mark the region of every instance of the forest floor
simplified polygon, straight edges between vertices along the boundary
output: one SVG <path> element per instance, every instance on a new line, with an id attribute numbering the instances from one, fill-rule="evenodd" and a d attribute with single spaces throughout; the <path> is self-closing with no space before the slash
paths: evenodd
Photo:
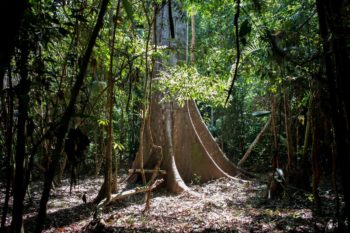
<path id="1" fill-rule="evenodd" d="M 154 191 L 150 210 L 144 214 L 144 194 L 138 194 L 130 197 L 106 207 L 101 216 L 103 220 L 97 221 L 92 220 L 95 207 L 92 201 L 97 194 L 103 181 L 102 178 L 96 179 L 89 178 L 80 181 L 70 195 L 69 190 L 69 180 L 64 180 L 61 186 L 53 190 L 51 199 L 48 204 L 48 220 L 44 232 L 48 233 L 79 232 L 324 232 L 325 226 L 332 219 L 334 210 L 334 197 L 330 189 L 321 191 L 320 195 L 322 203 L 320 214 L 315 214 L 312 210 L 312 195 L 299 192 L 289 192 L 284 194 L 284 198 L 272 201 L 266 201 L 263 196 L 267 185 L 254 181 L 244 182 L 237 179 L 220 179 L 200 185 L 190 185 L 191 190 L 199 195 L 193 195 L 186 193 L 179 195 L 171 195 L 162 189 Z M 36 211 L 40 200 L 39 183 L 35 183 L 31 188 L 32 198 L 26 203 L 25 214 L 25 226 L 26 232 L 34 231 L 36 218 Z M 85 192 L 88 203 L 84 204 L 81 198 Z M 2 206 L 4 190 L 1 188 L 0 201 Z"/>

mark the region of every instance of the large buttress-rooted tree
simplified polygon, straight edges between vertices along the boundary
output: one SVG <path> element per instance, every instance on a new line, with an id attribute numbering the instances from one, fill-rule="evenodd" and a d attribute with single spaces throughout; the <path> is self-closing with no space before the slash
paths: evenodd
<path id="1" fill-rule="evenodd" d="M 212 179 L 223 177 L 230 177 L 238 174 L 238 168 L 228 160 L 219 147 L 205 125 L 194 101 L 189 99 L 182 108 L 174 102 L 160 103 L 163 93 L 152 92 L 147 113 L 141 130 L 140 147 L 133 164 L 133 169 L 155 169 L 161 158 L 161 169 L 166 171 L 165 185 L 168 190 L 175 193 L 179 193 L 188 189 L 185 183 L 199 178 L 202 183 Z M 154 77 L 158 74 L 160 70 L 166 71 L 164 64 L 172 66 L 185 59 L 186 43 L 187 34 L 186 24 L 177 4 L 173 2 L 171 8 L 166 4 L 157 12 L 155 28 L 153 38 L 156 45 L 166 49 L 168 52 L 168 60 L 157 61 L 155 65 Z"/>

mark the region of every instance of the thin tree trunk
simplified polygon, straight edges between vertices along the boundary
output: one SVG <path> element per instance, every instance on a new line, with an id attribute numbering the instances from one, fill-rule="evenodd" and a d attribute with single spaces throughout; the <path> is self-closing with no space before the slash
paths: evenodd
<path id="1" fill-rule="evenodd" d="M 304 139 L 302 155 L 301 167 L 304 174 L 306 174 L 306 169 L 308 169 L 306 166 L 306 158 L 308 154 L 308 150 L 310 142 L 310 128 L 312 115 L 311 114 L 313 101 L 313 97 L 312 92 L 310 93 L 309 104 L 308 109 L 306 117 L 306 123 Z"/>
<path id="2" fill-rule="evenodd" d="M 335 194 L 335 208 L 336 216 L 339 222 L 340 222 L 340 203 L 338 190 L 337 179 L 337 166 L 338 168 L 337 159 L 336 144 L 334 134 L 334 128 L 332 124 L 331 128 L 333 129 L 332 138 L 332 142 L 331 146 L 332 152 L 332 182 L 333 190 Z"/>
<path id="3" fill-rule="evenodd" d="M 318 122 L 317 118 L 316 113 L 314 110 L 312 116 L 313 117 L 311 130 L 312 132 L 312 153 L 311 151 L 312 159 L 312 169 L 313 173 L 312 180 L 312 189 L 315 200 L 314 202 L 316 209 L 318 209 L 320 204 L 320 200 L 318 192 L 318 186 L 320 179 L 320 168 L 318 155 L 319 153 L 319 142 L 320 140 L 319 135 Z"/>
<path id="4" fill-rule="evenodd" d="M 291 130 L 290 116 L 289 97 L 288 91 L 286 88 L 284 95 L 284 109 L 285 123 L 285 127 L 287 142 L 287 152 L 288 156 L 287 171 L 291 171 L 293 169 L 294 161 L 293 162 L 294 156 L 294 147 Z"/>
<path id="5" fill-rule="evenodd" d="M 23 202 L 25 195 L 26 190 L 24 186 L 25 170 L 25 162 L 26 152 L 25 148 L 26 144 L 26 123 L 28 119 L 29 95 L 28 95 L 30 88 L 30 81 L 28 78 L 28 64 L 29 50 L 28 46 L 26 42 L 26 38 L 24 38 L 22 42 L 23 44 L 20 49 L 21 51 L 21 58 L 19 62 L 20 74 L 21 78 L 20 82 L 17 86 L 18 106 L 18 112 L 17 135 L 16 137 L 17 141 L 16 145 L 15 166 L 15 179 L 14 188 L 13 207 L 11 228 L 13 232 L 23 232 Z M 23 36 L 27 37 L 27 35 Z"/>
<path id="6" fill-rule="evenodd" d="M 71 97 L 68 105 L 62 117 L 61 124 L 57 130 L 57 142 L 56 147 L 53 153 L 53 160 L 45 178 L 44 188 L 40 202 L 40 206 L 38 214 L 37 225 L 35 232 L 40 233 L 43 229 L 43 225 L 45 221 L 46 217 L 47 202 L 49 198 L 52 182 L 54 178 L 55 171 L 60 158 L 61 153 L 63 146 L 63 142 L 69 126 L 70 120 L 74 112 L 74 106 L 80 91 L 80 89 L 83 83 L 84 79 L 91 55 L 94 46 L 98 35 L 101 28 L 103 24 L 103 20 L 107 7 L 109 0 L 102 0 L 101 7 L 97 20 L 82 61 L 82 66 L 81 64 L 80 70 L 75 80 L 76 80 L 73 87 L 71 91 Z"/>
<path id="7" fill-rule="evenodd" d="M 242 166 L 243 162 L 244 163 L 251 153 L 253 149 L 260 140 L 262 136 L 267 129 L 271 122 L 271 117 L 270 117 L 256 137 L 247 150 L 244 155 L 238 163 L 238 166 Z"/>
<path id="8" fill-rule="evenodd" d="M 94 143 L 95 147 L 94 156 L 94 161 L 95 169 L 94 174 L 95 178 L 97 178 L 99 173 L 98 166 L 99 159 L 98 146 L 97 148 L 98 142 L 98 136 L 99 128 L 96 128 L 94 131 Z"/>
<path id="9" fill-rule="evenodd" d="M 112 178 L 112 168 L 113 146 L 113 109 L 114 89 L 113 72 L 114 50 L 115 37 L 116 27 L 116 22 L 114 22 L 112 32 L 112 38 L 110 46 L 110 62 L 108 76 L 108 80 L 107 103 L 108 120 L 107 131 L 107 140 L 105 160 L 105 194 L 108 202 L 111 198 Z M 120 0 L 118 2 L 116 18 L 118 18 L 120 5 Z"/>
<path id="10" fill-rule="evenodd" d="M 113 178 L 112 169 L 113 171 L 113 123 L 114 91 L 113 68 L 114 55 L 114 51 L 116 32 L 117 23 L 113 21 L 112 38 L 110 45 L 110 56 L 108 77 L 107 102 L 108 123 L 107 128 L 107 141 L 105 157 L 105 175 L 104 182 L 102 186 L 100 191 L 95 199 L 95 202 L 99 202 L 106 197 L 106 203 L 110 201 L 111 195 L 113 189 L 117 190 L 117 180 Z M 119 16 L 121 0 L 118 0 L 115 18 L 117 19 Z"/>
<path id="11" fill-rule="evenodd" d="M 277 114 L 276 109 L 277 105 L 276 100 L 276 95 L 272 96 L 271 111 L 271 123 L 273 136 L 274 146 L 274 152 L 272 162 L 272 170 L 275 171 L 275 169 L 279 167 L 279 140 L 277 126 Z"/>
<path id="12" fill-rule="evenodd" d="M 6 159 L 7 177 L 6 186 L 5 197 L 2 215 L 1 224 L 1 228 L 5 227 L 8 209 L 8 207 L 10 196 L 10 192 L 11 186 L 13 179 L 13 173 L 14 169 L 13 164 L 11 161 L 13 158 L 12 146 L 13 140 L 13 107 L 12 78 L 10 72 L 12 71 L 9 71 L 9 77 L 8 81 L 9 85 L 9 91 L 7 96 L 8 110 L 4 109 L 4 114 L 5 113 L 6 113 L 6 117 L 4 117 L 5 123 L 6 137 L 5 141 L 6 147 L 6 155 L 7 153 Z M 5 101 L 3 101 L 4 108 L 5 108 Z"/>
<path id="13" fill-rule="evenodd" d="M 99 153 L 99 157 L 96 166 L 96 172 L 97 176 L 99 174 L 101 170 L 102 164 L 104 161 L 104 157 L 106 156 L 103 156 L 105 151 L 105 145 L 104 134 L 105 128 L 102 124 L 100 127 L 101 127 L 99 132 L 100 134 L 100 138 Z"/>
<path id="14" fill-rule="evenodd" d="M 192 37 L 191 41 L 190 58 L 190 62 L 193 66 L 194 65 L 195 59 L 195 16 L 193 12 L 192 11 L 191 22 L 191 31 Z"/>
<path id="15" fill-rule="evenodd" d="M 60 162 L 59 170 L 56 180 L 57 178 L 57 183 L 60 184 L 61 184 L 61 181 L 67 164 L 67 159 L 68 159 L 66 154 L 61 155 L 63 156 L 62 160 Z"/>

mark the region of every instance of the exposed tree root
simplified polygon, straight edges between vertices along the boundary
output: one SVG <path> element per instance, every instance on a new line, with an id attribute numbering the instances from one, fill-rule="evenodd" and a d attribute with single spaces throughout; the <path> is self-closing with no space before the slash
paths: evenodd
<path id="1" fill-rule="evenodd" d="M 218 166 L 226 173 L 231 176 L 234 176 L 238 174 L 237 170 L 237 166 L 234 165 L 225 155 L 219 146 L 216 142 L 212 135 L 207 128 L 194 101 L 187 101 L 188 109 L 188 113 L 192 120 L 193 124 L 193 126 L 198 133 L 198 135 L 205 143 L 206 149 L 208 153 L 213 159 Z"/>

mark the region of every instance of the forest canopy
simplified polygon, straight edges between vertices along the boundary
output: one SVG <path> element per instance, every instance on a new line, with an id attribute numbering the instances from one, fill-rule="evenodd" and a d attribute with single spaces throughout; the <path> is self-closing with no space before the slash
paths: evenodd
<path id="1" fill-rule="evenodd" d="M 350 161 L 349 85 L 350 61 L 350 1 L 312 0 L 295 1 L 289 0 L 113 0 L 60 0 L 50 1 L 28 0 L 3 0 L 0 4 L 0 153 L 1 229 L 11 232 L 41 232 L 48 229 L 47 215 L 54 190 L 58 190 L 68 184 L 71 196 L 82 179 L 101 179 L 92 194 L 83 194 L 83 201 L 93 213 L 94 222 L 113 203 L 145 192 L 144 212 L 151 211 L 152 194 L 163 188 L 174 195 L 184 193 L 198 197 L 192 186 L 217 180 L 228 179 L 227 186 L 253 182 L 264 184 L 263 201 L 283 200 L 288 193 L 303 195 L 301 200 L 309 200 L 314 214 L 322 212 L 326 190 L 331 190 L 332 208 L 330 218 L 337 222 L 336 227 L 341 233 L 349 229 L 350 205 L 349 173 Z M 35 204 L 36 227 L 25 227 L 26 209 Z M 327 227 L 328 220 L 323 219 L 322 226 Z"/>

